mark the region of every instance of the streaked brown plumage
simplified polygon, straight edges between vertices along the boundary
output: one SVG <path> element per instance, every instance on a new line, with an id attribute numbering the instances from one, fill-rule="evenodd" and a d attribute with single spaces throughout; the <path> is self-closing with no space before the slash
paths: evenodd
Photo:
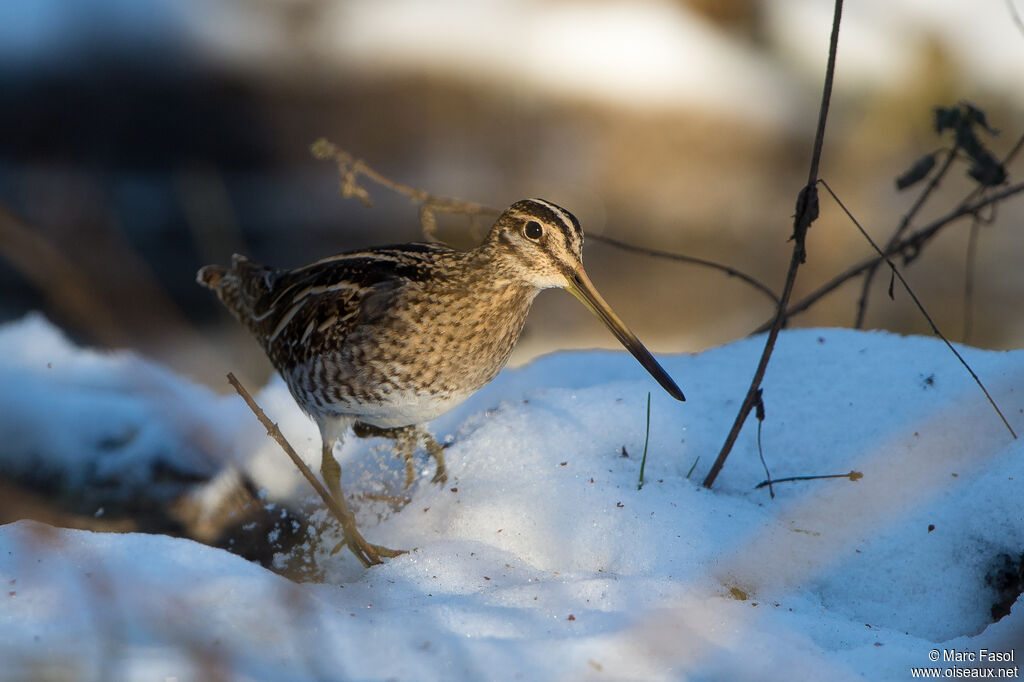
<path id="1" fill-rule="evenodd" d="M 216 292 L 223 304 L 253 333 L 285 380 L 300 407 L 318 423 L 324 441 L 322 471 L 334 497 L 340 498 L 340 473 L 330 449 L 356 423 L 401 434 L 408 444 L 409 429 L 443 414 L 493 379 L 508 360 L 536 295 L 544 288 L 565 287 L 596 313 L 670 394 L 683 401 L 683 393 L 598 295 L 582 268 L 583 235 L 575 216 L 555 205 L 535 198 L 514 203 L 497 220 L 483 244 L 464 253 L 442 245 L 417 243 L 346 253 L 291 270 L 270 268 L 236 255 L 230 268 L 207 266 L 198 271 L 198 282 Z M 430 437 L 427 448 L 438 458 L 438 478 L 443 480 L 444 470 L 439 448 Z"/>

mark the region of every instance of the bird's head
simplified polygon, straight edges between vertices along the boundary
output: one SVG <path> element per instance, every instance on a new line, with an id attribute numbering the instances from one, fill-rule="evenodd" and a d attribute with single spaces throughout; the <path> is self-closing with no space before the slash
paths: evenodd
<path id="1" fill-rule="evenodd" d="M 540 199 L 529 199 L 516 202 L 502 213 L 492 228 L 488 241 L 493 251 L 502 261 L 502 269 L 505 275 L 539 289 L 560 288 L 568 290 L 598 317 L 670 395 L 679 400 L 685 399 L 680 389 L 637 338 L 625 325 L 598 292 L 584 270 L 582 261 L 583 233 L 577 218 L 568 211 L 550 202 Z"/>

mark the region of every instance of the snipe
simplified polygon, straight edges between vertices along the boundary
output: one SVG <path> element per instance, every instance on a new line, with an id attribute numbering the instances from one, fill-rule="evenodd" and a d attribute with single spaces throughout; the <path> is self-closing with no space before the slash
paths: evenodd
<path id="1" fill-rule="evenodd" d="M 197 282 L 215 291 L 222 302 L 256 337 L 286 382 L 299 407 L 317 422 L 322 436 L 321 472 L 330 491 L 349 518 L 342 524 L 346 543 L 365 565 L 371 563 L 377 549 L 362 538 L 344 500 L 333 446 L 353 426 L 359 435 L 383 435 L 395 439 L 406 460 L 407 485 L 412 481 L 412 454 L 422 441 L 437 461 L 436 482 L 446 479 L 441 447 L 419 426 L 450 410 L 493 379 L 507 362 L 536 294 L 547 288 L 565 288 L 593 311 L 670 395 L 684 401 L 682 391 L 600 296 L 582 267 L 583 234 L 577 219 L 569 212 L 540 198 L 516 202 L 499 216 L 482 245 L 464 253 L 439 244 L 416 243 L 368 249 L 329 257 L 295 269 L 276 269 L 234 255 L 231 267 L 207 266 L 198 271 Z"/>

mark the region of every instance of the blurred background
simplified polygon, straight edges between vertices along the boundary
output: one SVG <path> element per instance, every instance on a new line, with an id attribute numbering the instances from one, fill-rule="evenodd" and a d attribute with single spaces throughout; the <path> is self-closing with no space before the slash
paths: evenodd
<path id="1" fill-rule="evenodd" d="M 0 4 L 0 323 L 39 309 L 82 344 L 137 350 L 223 391 L 226 370 L 264 380 L 271 368 L 255 343 L 193 279 L 199 265 L 226 262 L 235 251 L 278 266 L 296 266 L 349 248 L 422 239 L 415 205 L 372 184 L 373 209 L 339 196 L 337 167 L 311 158 L 310 143 L 324 136 L 399 182 L 501 209 L 521 197 L 542 196 L 576 212 L 587 233 L 717 261 L 750 273 L 778 292 L 784 279 L 795 196 L 806 178 L 831 23 L 832 3 L 819 0 L 433 0 L 32 0 Z M 932 130 L 931 107 L 970 99 L 1003 134 L 983 141 L 1000 157 L 1024 131 L 1024 30 L 1011 1 L 855 0 L 845 7 L 833 104 L 820 172 L 878 241 L 885 242 L 917 192 L 896 192 L 894 178 L 923 154 L 945 144 Z M 666 353 L 695 351 L 743 337 L 772 315 L 771 302 L 748 286 L 714 271 L 629 254 L 591 240 L 585 250 L 588 272 L 615 309 L 652 349 Z M 979 234 L 969 342 L 994 349 L 1024 346 L 1019 300 L 1024 292 L 1024 198 L 1006 201 Z M 908 279 L 945 333 L 964 340 L 967 221 L 950 226 L 907 271 Z M 617 346 L 602 325 L 568 295 L 549 292 L 539 298 L 513 363 L 556 349 Z M 813 226 L 796 296 L 811 291 L 872 251 L 824 194 L 821 219 Z M 888 275 L 878 277 L 865 325 L 907 333 L 930 333 L 904 294 L 887 299 Z M 852 324 L 860 282 L 850 283 L 795 320 L 800 326 Z M 970 190 L 964 167 L 956 167 L 917 223 L 947 212 Z M 441 237 L 462 248 L 478 240 L 463 217 L 441 219 Z"/>

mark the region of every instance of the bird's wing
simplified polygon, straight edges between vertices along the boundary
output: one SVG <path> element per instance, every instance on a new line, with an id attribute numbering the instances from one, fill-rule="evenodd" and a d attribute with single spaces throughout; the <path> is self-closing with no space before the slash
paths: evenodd
<path id="1" fill-rule="evenodd" d="M 301 362 L 320 348 L 341 346 L 350 330 L 359 324 L 370 322 L 388 309 L 401 290 L 433 276 L 437 254 L 452 251 L 447 247 L 435 244 L 409 244 L 336 255 L 294 270 L 278 270 L 236 259 L 232 272 L 238 277 L 239 293 L 237 314 L 266 349 L 275 365 L 280 366 Z"/>

